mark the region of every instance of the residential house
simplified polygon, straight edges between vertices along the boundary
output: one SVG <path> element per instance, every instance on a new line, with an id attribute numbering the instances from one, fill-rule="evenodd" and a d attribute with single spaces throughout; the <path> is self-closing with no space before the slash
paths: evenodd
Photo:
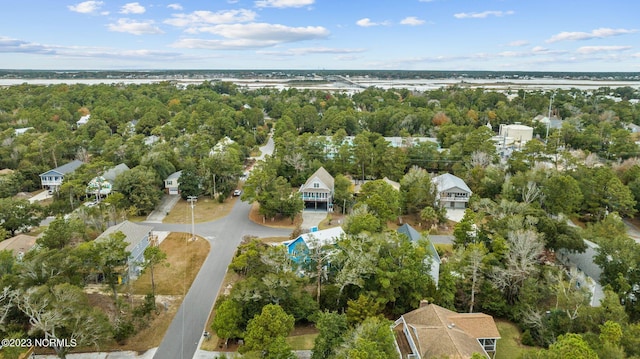
<path id="1" fill-rule="evenodd" d="M 35 246 L 36 242 L 36 237 L 31 236 L 24 234 L 20 234 L 0 242 L 0 251 L 4 250 L 8 250 L 12 252 L 14 257 L 21 261 L 25 253 Z"/>
<path id="2" fill-rule="evenodd" d="M 177 171 L 168 176 L 164 181 L 166 190 L 169 195 L 175 195 L 179 194 L 179 180 L 182 171 Z"/>
<path id="3" fill-rule="evenodd" d="M 122 163 L 118 165 L 111 168 L 105 172 L 102 176 L 98 176 L 94 178 L 89 182 L 86 192 L 95 195 L 99 194 L 103 196 L 109 195 L 112 191 L 113 185 L 117 176 L 124 172 L 128 171 L 130 169 L 126 164 Z"/>
<path id="4" fill-rule="evenodd" d="M 16 128 L 15 131 L 15 135 L 18 136 L 23 134 L 32 129 L 34 129 L 34 127 L 27 127 L 25 128 Z"/>
<path id="5" fill-rule="evenodd" d="M 44 188 L 48 188 L 49 192 L 54 192 L 58 190 L 62 183 L 64 179 L 65 175 L 69 174 L 73 172 L 83 164 L 83 161 L 75 160 L 66 164 L 50 170 L 44 173 L 40 174 L 41 182 L 41 186 Z"/>
<path id="6" fill-rule="evenodd" d="M 587 288 L 591 296 L 590 301 L 590 305 L 594 307 L 600 306 L 602 298 L 604 300 L 604 291 L 602 286 L 599 281 L 602 273 L 600 266 L 594 263 L 594 259 L 597 255 L 600 247 L 595 243 L 585 240 L 584 241 L 587 247 L 583 253 L 574 252 L 563 248 L 556 251 L 556 257 L 559 262 L 571 270 L 573 269 L 577 270 L 577 286 L 581 288 Z"/>
<path id="7" fill-rule="evenodd" d="M 451 174 L 445 173 L 447 174 L 440 175 L 433 178 L 432 181 L 436 186 L 437 191 L 436 195 L 436 199 L 440 206 L 442 207 L 454 209 L 464 209 L 469 201 L 472 194 L 472 192 L 465 182 L 460 178 Z"/>
<path id="8" fill-rule="evenodd" d="M 106 239 L 113 234 L 120 232 L 125 235 L 125 240 L 127 244 L 126 251 L 131 252 L 125 267 L 122 273 L 122 278 L 123 282 L 129 279 L 133 280 L 138 277 L 142 269 L 141 264 L 144 260 L 144 251 L 149 246 L 152 233 L 153 227 L 134 223 L 128 220 L 110 227 L 95 239 L 98 241 Z"/>
<path id="9" fill-rule="evenodd" d="M 232 145 L 236 142 L 229 138 L 229 137 L 225 136 L 216 143 L 209 153 L 209 156 L 213 156 L 216 154 L 225 152 L 228 147 Z"/>
<path id="10" fill-rule="evenodd" d="M 629 123 L 624 125 L 624 127 L 632 133 L 639 133 L 640 131 L 640 126 L 637 125 L 633 123 Z"/>
<path id="11" fill-rule="evenodd" d="M 300 188 L 299 191 L 305 204 L 306 209 L 322 210 L 331 212 L 333 210 L 334 178 L 321 166 L 316 172 L 314 172 Z"/>
<path id="12" fill-rule="evenodd" d="M 495 357 L 497 340 L 501 337 L 492 316 L 481 313 L 458 313 L 433 304 L 423 301 L 418 309 L 405 314 L 395 321 L 392 327 L 396 342 L 397 349 L 402 359 L 452 358 L 458 359 L 470 359 L 476 352 L 487 358 Z"/>
<path id="13" fill-rule="evenodd" d="M 429 241 L 429 257 L 425 258 L 424 262 L 430 266 L 430 275 L 434 282 L 437 288 L 439 281 L 439 270 L 441 262 L 441 258 L 439 256 L 435 247 L 431 241 Z M 405 223 L 399 228 L 398 228 L 397 232 L 403 234 L 413 243 L 415 243 L 424 238 L 421 234 L 410 225 Z"/>
<path id="14" fill-rule="evenodd" d="M 353 188 L 353 192 L 355 195 L 359 195 L 361 191 L 362 186 L 366 183 L 372 181 L 370 180 L 352 179 Z M 382 180 L 386 183 L 393 187 L 396 191 L 400 191 L 400 183 L 395 181 L 390 180 L 388 177 L 384 177 Z"/>
<path id="15" fill-rule="evenodd" d="M 295 239 L 283 243 L 287 248 L 288 253 L 294 262 L 301 263 L 308 262 L 309 250 L 317 247 L 318 246 L 322 246 L 335 244 L 338 239 L 345 234 L 345 233 L 341 227 L 335 227 L 323 230 L 317 230 L 307 233 L 302 234 Z"/>
<path id="16" fill-rule="evenodd" d="M 160 137 L 159 137 L 155 135 L 151 135 L 146 137 L 145 137 L 143 141 L 146 146 L 151 146 L 160 140 Z"/>
<path id="17" fill-rule="evenodd" d="M 86 115 L 81 117 L 76 123 L 77 127 L 79 127 L 86 124 L 89 120 L 91 116 L 92 115 L 88 114 Z"/>
<path id="18" fill-rule="evenodd" d="M 500 124 L 499 131 L 499 136 L 507 138 L 513 138 L 515 142 L 520 146 L 523 146 L 527 142 L 532 140 L 533 136 L 533 129 L 532 127 L 519 124 Z"/>

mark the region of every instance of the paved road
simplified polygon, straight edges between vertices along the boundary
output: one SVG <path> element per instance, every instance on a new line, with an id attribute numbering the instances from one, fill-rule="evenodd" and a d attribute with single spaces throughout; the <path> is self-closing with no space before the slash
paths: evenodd
<path id="1" fill-rule="evenodd" d="M 268 155 L 272 155 L 274 151 L 275 147 L 275 144 L 273 138 L 273 133 L 270 133 L 267 143 L 263 146 L 262 145 L 259 149 L 261 152 L 260 156 L 254 158 L 258 161 L 260 160 L 264 160 L 265 156 Z"/>
<path id="2" fill-rule="evenodd" d="M 266 227 L 252 222 L 248 219 L 250 204 L 238 200 L 229 215 L 215 221 L 195 225 L 195 232 L 209 241 L 211 245 L 209 254 L 195 279 L 156 353 L 153 359 L 178 359 L 193 358 L 204 330 L 208 318 L 223 281 L 226 271 L 238 245 L 245 235 L 253 235 L 261 237 L 280 236 L 288 236 L 292 230 Z M 145 223 L 154 226 L 154 230 L 183 232 L 191 230 L 189 226 L 182 224 Z"/>

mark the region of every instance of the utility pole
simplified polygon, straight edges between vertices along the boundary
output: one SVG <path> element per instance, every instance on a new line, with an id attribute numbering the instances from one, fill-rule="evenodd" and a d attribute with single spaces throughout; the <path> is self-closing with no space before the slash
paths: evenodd
<path id="1" fill-rule="evenodd" d="M 195 240 L 195 230 L 194 213 L 195 203 L 197 200 L 197 196 L 188 196 L 187 202 L 188 201 L 191 205 L 191 213 L 192 225 L 191 236 L 191 240 Z"/>
<path id="2" fill-rule="evenodd" d="M 551 114 L 552 104 L 555 94 L 556 93 L 553 93 L 550 98 L 550 100 L 548 112 L 548 119 L 546 131 L 545 141 L 545 145 L 546 145 L 548 141 L 548 137 L 551 119 Z"/>

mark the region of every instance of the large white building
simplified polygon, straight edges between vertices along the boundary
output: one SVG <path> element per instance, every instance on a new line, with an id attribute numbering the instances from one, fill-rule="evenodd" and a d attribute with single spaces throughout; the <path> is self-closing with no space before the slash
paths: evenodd
<path id="1" fill-rule="evenodd" d="M 514 142 L 518 145 L 522 146 L 533 138 L 533 128 L 531 127 L 519 124 L 511 124 L 509 125 L 501 124 L 499 130 L 499 136 L 506 138 L 512 138 Z"/>

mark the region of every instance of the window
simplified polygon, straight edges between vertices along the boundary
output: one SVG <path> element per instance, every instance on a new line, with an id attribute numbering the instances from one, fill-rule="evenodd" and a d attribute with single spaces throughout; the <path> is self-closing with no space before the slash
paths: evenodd
<path id="1" fill-rule="evenodd" d="M 318 182 L 314 182 L 313 184 L 313 188 L 320 188 L 320 184 Z"/>

